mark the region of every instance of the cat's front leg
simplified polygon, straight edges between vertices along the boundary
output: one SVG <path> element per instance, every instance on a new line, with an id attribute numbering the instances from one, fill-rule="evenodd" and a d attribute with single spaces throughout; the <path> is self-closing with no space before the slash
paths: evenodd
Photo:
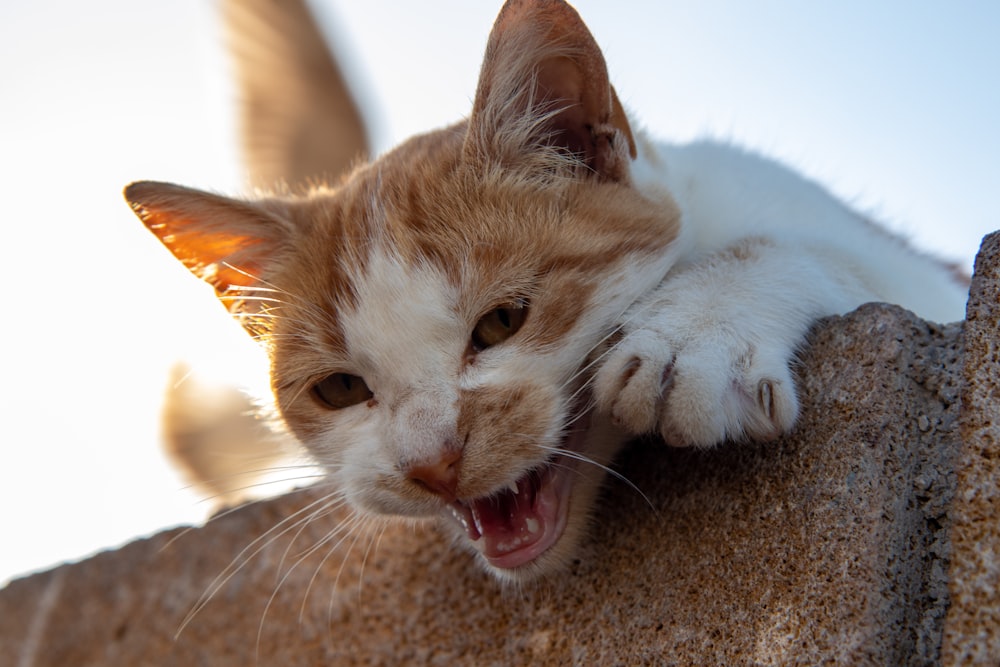
<path id="1" fill-rule="evenodd" d="M 622 338 L 607 353 L 593 384 L 598 406 L 625 429 L 636 434 L 658 432 L 672 446 L 710 446 L 728 439 L 773 440 L 795 424 L 799 408 L 791 365 L 810 325 L 819 316 L 837 312 L 858 298 L 856 289 L 841 279 L 830 279 L 836 273 L 821 257 L 762 239 L 750 239 L 693 265 L 677 270 L 629 311 L 621 328 Z"/>

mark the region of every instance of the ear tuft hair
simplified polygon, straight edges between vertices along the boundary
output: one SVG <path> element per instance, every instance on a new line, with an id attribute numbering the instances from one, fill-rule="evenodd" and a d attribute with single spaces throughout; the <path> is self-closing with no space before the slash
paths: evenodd
<path id="1" fill-rule="evenodd" d="M 576 11 L 562 0 L 510 0 L 501 10 L 489 38 L 466 141 L 466 152 L 470 157 L 498 161 L 505 166 L 561 172 L 569 165 L 575 173 L 607 181 L 629 182 L 629 162 L 636 157 L 635 142 L 623 109 L 611 85 L 602 53 Z"/>

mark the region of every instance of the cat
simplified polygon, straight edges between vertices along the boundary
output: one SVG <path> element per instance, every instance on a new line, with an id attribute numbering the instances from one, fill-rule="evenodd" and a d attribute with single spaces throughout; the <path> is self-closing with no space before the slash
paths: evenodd
<path id="1" fill-rule="evenodd" d="M 575 557 L 602 484 L 619 449 L 632 436 L 656 432 L 668 446 L 710 447 L 726 441 L 774 439 L 793 428 L 799 411 L 792 364 L 813 322 L 873 300 L 895 302 L 937 321 L 960 320 L 966 292 L 945 266 L 914 251 L 801 176 L 766 158 L 707 141 L 680 146 L 655 143 L 632 124 L 608 78 L 604 56 L 577 12 L 562 0 L 508 0 L 491 31 L 471 112 L 467 120 L 411 139 L 333 183 L 243 200 L 158 182 L 132 182 L 124 196 L 141 221 L 196 275 L 205 281 L 270 355 L 272 387 L 280 414 L 348 503 L 363 514 L 440 518 L 500 580 L 524 582 L 557 571 Z"/>

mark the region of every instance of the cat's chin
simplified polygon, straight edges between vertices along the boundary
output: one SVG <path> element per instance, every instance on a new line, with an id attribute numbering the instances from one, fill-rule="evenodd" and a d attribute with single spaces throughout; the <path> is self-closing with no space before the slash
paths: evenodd
<path id="1" fill-rule="evenodd" d="M 449 506 L 450 514 L 458 523 L 468 539 L 493 572 L 502 578 L 524 579 L 535 576 L 547 568 L 539 563 L 563 539 L 569 520 L 574 489 L 585 477 L 578 468 L 589 435 L 590 415 L 585 413 L 575 420 L 574 426 L 559 445 L 560 453 L 555 453 L 544 466 L 530 470 L 515 482 L 484 497 L 456 501 Z"/>

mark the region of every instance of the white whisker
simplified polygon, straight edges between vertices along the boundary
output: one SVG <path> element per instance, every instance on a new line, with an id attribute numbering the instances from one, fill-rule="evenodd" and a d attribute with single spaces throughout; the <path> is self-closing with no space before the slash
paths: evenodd
<path id="1" fill-rule="evenodd" d="M 358 596 L 360 600 L 363 588 L 364 573 L 369 557 L 373 552 L 372 546 L 376 552 L 386 529 L 384 522 L 376 534 L 371 534 L 368 545 L 363 556 L 358 577 Z"/>
<path id="2" fill-rule="evenodd" d="M 312 502 L 288 516 L 244 547 L 212 582 L 182 621 L 174 637 L 179 637 L 185 628 L 194 618 L 237 573 L 259 553 L 277 539 L 294 529 L 303 518 L 303 514 L 309 512 L 318 506 L 331 503 L 331 495 L 329 494 Z M 338 497 L 334 500 L 334 504 L 343 503 L 342 499 Z"/>
<path id="3" fill-rule="evenodd" d="M 299 622 L 303 621 L 308 597 L 313 586 L 323 566 L 338 549 L 348 535 L 366 522 L 367 518 L 352 510 L 352 514 L 333 530 L 329 531 L 320 541 L 320 544 L 327 544 L 343 532 L 340 539 L 328 549 L 326 553 L 317 565 L 307 584 L 300 609 L 299 616 Z"/>
<path id="4" fill-rule="evenodd" d="M 333 588 L 336 589 L 340 583 L 340 577 L 344 572 L 344 567 L 347 563 L 347 557 L 340 561 L 340 566 L 337 570 L 337 575 L 333 581 Z M 354 547 L 358 542 L 362 535 L 355 533 L 354 538 L 347 550 L 348 555 L 354 550 Z M 341 539 L 337 541 L 335 548 L 339 547 L 344 540 L 348 538 L 345 534 Z M 358 518 L 359 522 L 362 522 L 364 518 L 359 513 Z"/>
<path id="5" fill-rule="evenodd" d="M 300 565 L 344 528 L 344 522 L 338 525 L 325 536 L 298 556 L 296 560 L 280 578 L 276 583 L 274 589 L 269 597 L 261 616 L 258 628 L 256 644 L 256 652 L 258 656 L 266 617 L 282 586 Z M 317 519 L 327 515 L 336 507 L 324 507 L 314 512 L 304 521 L 299 523 L 299 529 L 290 540 L 279 562 L 277 569 L 280 571 L 287 556 L 295 541 L 310 523 Z"/>
<path id="6" fill-rule="evenodd" d="M 639 495 L 654 512 L 657 512 L 656 507 L 644 492 L 635 484 L 625 476 L 619 472 L 608 466 L 600 463 L 580 453 L 555 447 L 540 445 L 542 449 L 561 456 L 579 461 L 596 467 L 626 484 Z"/>

